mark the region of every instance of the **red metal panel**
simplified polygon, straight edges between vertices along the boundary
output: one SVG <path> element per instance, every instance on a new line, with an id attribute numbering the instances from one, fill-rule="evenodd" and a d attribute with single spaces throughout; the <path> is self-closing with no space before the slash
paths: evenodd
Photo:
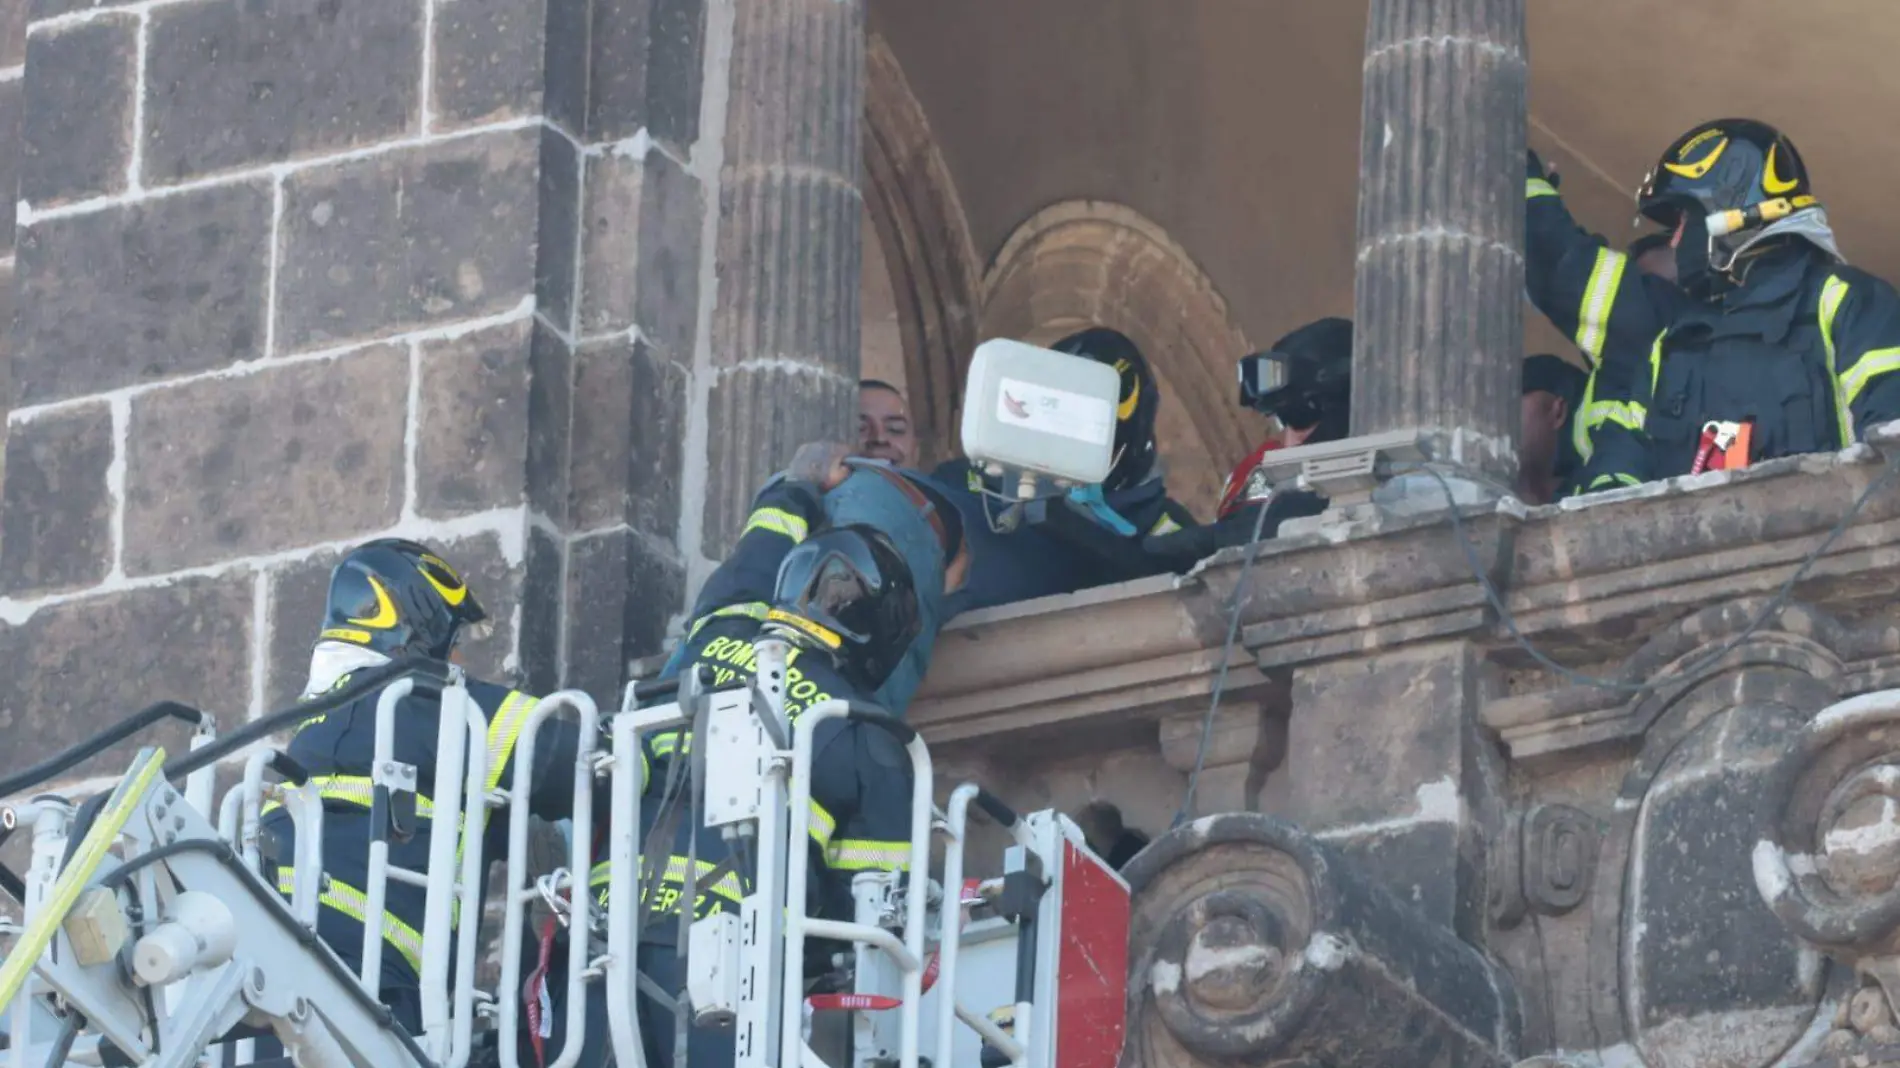
<path id="1" fill-rule="evenodd" d="M 1115 1068 L 1123 1044 L 1131 912 L 1129 893 L 1124 883 L 1098 859 L 1065 839 L 1057 984 L 1055 1068 Z"/>

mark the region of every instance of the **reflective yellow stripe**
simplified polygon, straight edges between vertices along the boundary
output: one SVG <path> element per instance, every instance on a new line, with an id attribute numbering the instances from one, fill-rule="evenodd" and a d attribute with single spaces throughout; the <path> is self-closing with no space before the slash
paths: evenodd
<path id="1" fill-rule="evenodd" d="M 1171 516 L 1164 514 L 1154 525 L 1148 533 L 1152 536 L 1158 536 L 1178 531 L 1182 529 L 1179 523 L 1173 520 Z"/>
<path id="2" fill-rule="evenodd" d="M 319 796 L 326 801 L 353 804 L 365 809 L 372 808 L 374 780 L 366 776 L 335 775 L 331 776 L 312 776 L 308 782 L 318 787 Z M 423 818 L 433 818 L 433 804 L 430 798 L 416 794 L 416 813 Z M 268 813 L 282 806 L 281 801 L 271 800 L 262 805 L 262 813 Z"/>
<path id="3" fill-rule="evenodd" d="M 497 789 L 506 763 L 518 740 L 521 729 L 529 715 L 538 704 L 538 699 L 516 692 L 511 691 L 500 707 L 494 720 L 489 724 L 487 736 L 488 766 L 485 789 L 491 793 Z"/>
<path id="4" fill-rule="evenodd" d="M 1626 255 L 1603 247 L 1598 253 L 1580 308 L 1578 330 L 1574 340 L 1593 368 L 1601 359 L 1607 339 L 1609 317 L 1628 261 Z"/>
<path id="5" fill-rule="evenodd" d="M 1900 369 L 1900 347 L 1867 352 L 1840 380 L 1846 406 L 1854 403 L 1874 378 Z"/>
<path id="6" fill-rule="evenodd" d="M 904 871 L 909 869 L 910 847 L 908 842 L 899 842 L 875 840 L 839 839 L 831 844 L 826 851 L 827 865 L 834 870 L 881 870 Z"/>
<path id="7" fill-rule="evenodd" d="M 1555 197 L 1559 195 L 1557 190 L 1547 179 L 1535 178 L 1527 178 L 1526 189 L 1526 199 L 1532 199 L 1540 197 Z"/>
<path id="8" fill-rule="evenodd" d="M 702 892 L 709 891 L 726 897 L 736 904 L 744 897 L 744 892 L 736 873 L 728 872 L 710 887 L 703 882 L 696 883 L 696 889 Z M 599 862 L 590 870 L 589 889 L 602 889 L 599 900 L 606 901 L 605 889 L 610 880 L 611 869 L 607 862 Z M 686 861 L 684 857 L 674 856 L 668 858 L 667 865 L 662 876 L 662 881 L 684 885 L 686 870 Z M 701 878 L 708 876 L 718 867 L 715 862 L 697 861 L 697 871 Z"/>
<path id="9" fill-rule="evenodd" d="M 1581 414 L 1590 411 L 1595 405 L 1594 397 L 1597 378 L 1597 369 L 1592 368 L 1587 378 L 1586 387 L 1580 404 L 1579 417 L 1573 419 L 1572 424 L 1573 445 L 1581 460 L 1587 463 L 1593 455 L 1594 443 L 1591 434 L 1593 427 Z"/>
<path id="10" fill-rule="evenodd" d="M 1666 329 L 1663 334 L 1659 335 L 1653 345 L 1650 356 L 1650 363 L 1652 378 L 1650 394 L 1652 401 L 1659 386 L 1660 372 L 1663 356 L 1664 345 L 1667 335 Z"/>
<path id="11" fill-rule="evenodd" d="M 1590 403 L 1583 410 L 1579 418 L 1593 430 L 1608 421 L 1634 431 L 1642 431 L 1646 424 L 1646 409 L 1643 405 L 1632 402 L 1603 401 Z"/>
<path id="12" fill-rule="evenodd" d="M 836 828 L 836 822 L 826 809 L 815 800 L 810 800 L 809 805 L 810 822 L 809 827 L 810 837 L 821 847 L 828 847 Z"/>
<path id="13" fill-rule="evenodd" d="M 1619 485 L 1624 486 L 1636 486 L 1641 484 L 1639 480 L 1633 476 L 1622 473 L 1599 475 L 1590 483 L 1589 490 L 1594 491 L 1607 486 Z"/>
<path id="14" fill-rule="evenodd" d="M 764 620 L 771 606 L 763 602 L 751 602 L 720 608 L 701 617 L 693 623 L 687 635 L 687 641 L 692 640 L 703 626 L 718 619 L 742 617 L 760 621 Z"/>
<path id="15" fill-rule="evenodd" d="M 368 899 L 364 893 L 331 877 L 325 877 L 325 884 L 319 897 L 320 903 L 360 923 L 367 923 Z M 384 939 L 397 951 L 416 973 L 420 975 L 422 939 L 420 933 L 385 909 L 384 918 Z M 278 874 L 278 890 L 288 899 L 295 893 L 295 870 L 283 867 Z"/>
<path id="16" fill-rule="evenodd" d="M 741 533 L 741 537 L 754 530 L 762 530 L 782 535 L 797 543 L 802 542 L 808 536 L 808 524 L 802 517 L 782 509 L 766 507 L 753 511 Z"/>
<path id="17" fill-rule="evenodd" d="M 1834 326 L 1839 310 L 1849 291 L 1849 284 L 1837 276 L 1830 276 L 1824 284 L 1820 300 L 1818 317 L 1827 357 L 1827 369 L 1834 388 L 1840 443 L 1843 448 L 1855 441 L 1850 403 L 1860 390 L 1850 390 L 1847 382 L 1839 371 Z M 1850 377 L 1876 353 L 1868 353 L 1847 377 Z M 1863 387 L 1867 378 L 1873 377 L 1871 373 L 1860 380 Z"/>

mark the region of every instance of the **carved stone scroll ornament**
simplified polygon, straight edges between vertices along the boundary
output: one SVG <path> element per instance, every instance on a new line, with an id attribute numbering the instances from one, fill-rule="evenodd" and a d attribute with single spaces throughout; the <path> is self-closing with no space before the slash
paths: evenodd
<path id="1" fill-rule="evenodd" d="M 1588 813 L 1568 805 L 1544 804 L 1510 814 L 1492 852 L 1491 916 L 1500 929 L 1515 928 L 1531 912 L 1546 916 L 1559 916 L 1574 910 L 1584 901 L 1594 877 L 1603 832 L 1599 821 Z"/>
<path id="2" fill-rule="evenodd" d="M 1763 795 L 1759 817 L 1761 833 L 1752 855 L 1755 880 L 1762 898 L 1790 930 L 1815 949 L 1854 969 L 1863 985 L 1841 1011 L 1826 1045 L 1829 1054 L 1876 1058 L 1853 1063 L 1898 1064 L 1876 1050 L 1900 1045 L 1900 886 L 1900 690 L 1885 690 L 1840 702 L 1820 712 L 1795 736 Z"/>
<path id="3" fill-rule="evenodd" d="M 1129 1038 L 1121 1063 L 1128 1068 L 1302 1064 L 1464 1068 L 1511 1065 L 1519 1026 L 1514 993 L 1504 972 L 1449 930 L 1402 904 L 1325 844 L 1282 821 L 1252 813 L 1205 818 L 1167 833 L 1134 859 L 1125 872 L 1134 890 Z"/>

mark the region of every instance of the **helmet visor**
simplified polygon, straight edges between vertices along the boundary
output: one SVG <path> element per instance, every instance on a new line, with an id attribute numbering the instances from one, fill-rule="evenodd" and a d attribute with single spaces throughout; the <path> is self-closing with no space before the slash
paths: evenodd
<path id="1" fill-rule="evenodd" d="M 890 627 L 889 604 L 880 609 L 891 582 L 865 537 L 856 535 L 848 537 L 828 537 L 805 542 L 788 553 L 781 566 L 777 586 L 776 606 L 837 632 L 840 638 L 857 645 L 869 644 L 879 637 L 892 638 L 896 635 L 877 635 L 880 625 Z M 914 621 L 916 605 L 912 599 L 907 615 Z"/>

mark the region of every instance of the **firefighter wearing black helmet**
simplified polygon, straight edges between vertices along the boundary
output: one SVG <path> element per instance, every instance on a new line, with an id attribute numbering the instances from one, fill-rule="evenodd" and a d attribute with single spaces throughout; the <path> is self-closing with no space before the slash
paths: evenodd
<path id="1" fill-rule="evenodd" d="M 1176 566 L 1170 559 L 1147 552 L 1143 541 L 1195 526 L 1191 512 L 1169 497 L 1160 465 L 1155 429 L 1161 403 L 1160 388 L 1139 346 L 1119 331 L 1098 327 L 1071 334 L 1050 348 L 1114 367 L 1121 377 L 1112 469 L 1100 488 L 1102 502 L 1130 528 L 1121 532 L 1076 502 L 1057 499 L 1031 502 L 1012 512 L 1000 478 L 985 475 L 966 460 L 949 461 L 933 471 L 933 478 L 951 491 L 975 550 L 975 563 L 966 588 L 949 600 L 951 614 L 1158 574 Z"/>
<path id="2" fill-rule="evenodd" d="M 915 572 L 892 532 L 872 523 L 828 523 L 824 497 L 858 470 L 882 476 L 909 504 L 899 509 L 929 529 L 918 534 L 949 566 L 929 573 L 951 587 L 960 582 L 967 563 L 960 516 L 935 486 L 883 464 L 846 463 L 846 447 L 818 444 L 801 447 L 790 468 L 759 492 L 737 545 L 703 587 L 679 659 L 683 670 L 704 670 L 718 689 L 745 685 L 756 673 L 756 641 L 776 637 L 790 644 L 785 685 L 787 713 L 793 718 L 833 698 L 867 705 L 917 640 L 929 638 Z M 811 902 L 815 915 L 852 919 L 851 879 L 861 871 L 902 870 L 908 866 L 912 777 L 907 755 L 887 732 L 853 722 L 833 719 L 821 725 L 814 740 L 811 779 Z M 703 830 L 676 791 L 677 759 L 690 752 L 691 738 L 677 732 L 648 740 L 655 760 L 643 809 L 643 839 L 666 848 L 643 885 L 640 969 L 647 978 L 669 993 L 681 991 L 686 978 L 676 950 L 687 864 L 696 863 L 693 917 L 737 910 L 750 882 L 745 870 L 720 870 L 732 848 L 720 835 Z M 658 1066 L 672 1063 L 675 1021 L 670 1009 L 643 995 L 636 1005 L 647 1063 Z M 716 1068 L 733 1062 L 733 1032 L 695 1027 L 689 1042 L 691 1068 Z M 604 990 L 597 982 L 588 989 L 590 1026 L 578 1064 L 583 1068 L 607 1063 Z M 610 871 L 603 862 L 590 880 L 604 908 Z M 563 1011 L 556 1006 L 547 1052 L 562 1048 Z"/>
<path id="3" fill-rule="evenodd" d="M 1888 283 L 1845 265 L 1800 155 L 1786 136 L 1757 120 L 1725 119 L 1696 126 L 1667 148 L 1636 194 L 1641 217 L 1661 226 L 1674 253 L 1675 283 L 1630 268 L 1629 259 L 1576 228 L 1535 154 L 1528 163 L 1527 283 L 1532 298 L 1559 328 L 1572 332 L 1593 369 L 1576 425 L 1576 443 L 1586 462 L 1577 487 L 1585 492 L 1803 453 L 1835 450 L 1857 441 L 1868 428 L 1900 415 L 1900 300 Z"/>
<path id="4" fill-rule="evenodd" d="M 346 684 L 352 673 L 402 659 L 452 660 L 459 643 L 487 621 L 486 613 L 462 576 L 438 554 L 415 542 L 384 538 L 350 550 L 332 571 L 325 618 L 313 652 L 305 699 Z M 318 934 L 352 970 L 360 968 L 370 835 L 371 778 L 378 695 L 370 694 L 349 705 L 302 722 L 287 750 L 310 774 L 324 797 L 323 846 L 324 876 Z M 430 792 L 435 778 L 439 700 L 420 689 L 398 705 L 394 759 L 417 767 L 419 790 L 409 834 L 391 839 L 391 865 L 427 871 L 432 833 Z M 420 956 L 425 890 L 391 880 L 387 885 L 380 995 L 399 1023 L 414 1033 L 420 1026 Z M 487 717 L 488 788 L 492 791 L 513 785 L 515 743 L 537 699 L 512 689 L 469 678 L 468 691 Z M 571 721 L 549 721 L 537 739 L 531 811 L 549 820 L 571 817 L 572 777 L 581 738 Z M 280 889 L 290 893 L 295 831 L 286 811 L 271 804 L 262 822 Z M 491 857 L 504 852 L 507 821 L 484 811 L 471 829 Z"/>

